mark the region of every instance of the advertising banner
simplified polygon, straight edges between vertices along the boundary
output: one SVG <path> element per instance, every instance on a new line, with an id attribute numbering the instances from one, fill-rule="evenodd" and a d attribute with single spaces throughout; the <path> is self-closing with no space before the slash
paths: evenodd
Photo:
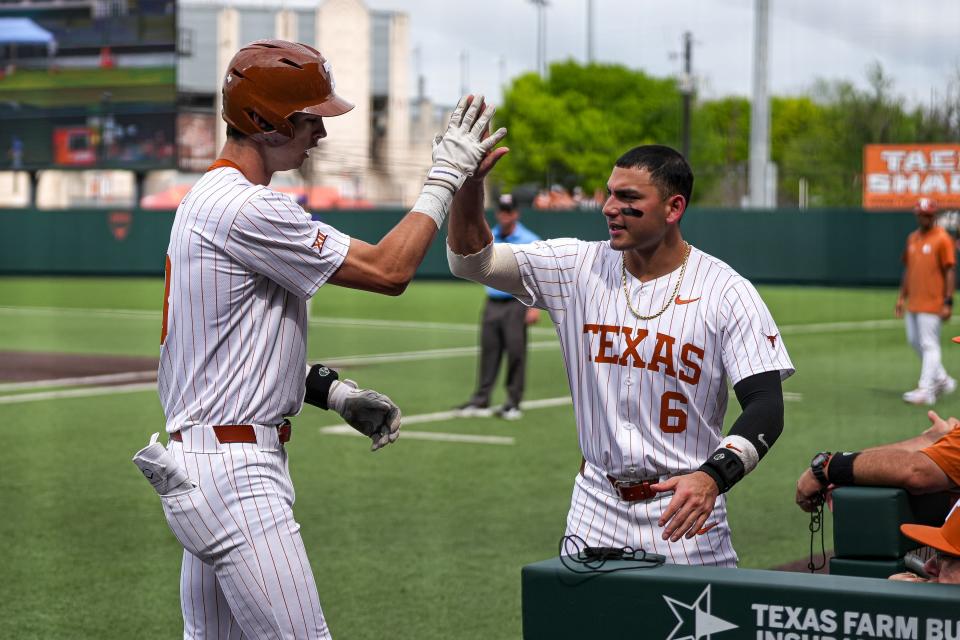
<path id="1" fill-rule="evenodd" d="M 936 200 L 941 209 L 960 208 L 960 144 L 873 144 L 864 146 L 863 209 L 912 209 L 919 197 L 928 197 Z"/>

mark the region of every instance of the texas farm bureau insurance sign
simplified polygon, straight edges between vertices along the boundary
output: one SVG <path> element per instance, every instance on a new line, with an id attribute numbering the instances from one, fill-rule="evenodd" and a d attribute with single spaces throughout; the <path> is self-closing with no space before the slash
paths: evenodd
<path id="1" fill-rule="evenodd" d="M 960 620 L 948 616 L 910 615 L 895 615 L 860 609 L 846 609 L 841 606 L 828 607 L 816 606 L 794 606 L 761 602 L 748 602 L 750 611 L 717 611 L 711 605 L 711 585 L 708 584 L 695 600 L 687 601 L 662 595 L 675 624 L 665 640 L 734 640 L 739 639 L 768 640 L 954 640 L 960 637 Z"/>
<path id="2" fill-rule="evenodd" d="M 863 159 L 863 209 L 912 209 L 919 197 L 929 197 L 937 201 L 941 208 L 960 208 L 960 144 L 873 144 L 864 146 Z"/>

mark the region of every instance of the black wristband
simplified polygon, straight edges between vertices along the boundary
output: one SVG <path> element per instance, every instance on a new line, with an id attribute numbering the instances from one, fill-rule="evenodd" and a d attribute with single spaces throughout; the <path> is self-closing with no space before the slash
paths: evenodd
<path id="1" fill-rule="evenodd" d="M 951 297 L 946 297 L 944 301 L 944 305 L 949 306 L 953 306 L 954 302 L 953 298 Z"/>
<path id="2" fill-rule="evenodd" d="M 831 457 L 828 467 L 829 478 L 831 483 L 838 486 L 850 485 L 854 485 L 855 481 L 853 467 L 854 461 L 860 454 L 860 452 L 838 452 Z"/>
<path id="3" fill-rule="evenodd" d="M 724 448 L 718 448 L 698 469 L 711 476 L 718 486 L 720 493 L 725 493 L 746 474 L 743 462 L 736 454 Z"/>
<path id="4" fill-rule="evenodd" d="M 329 410 L 328 403 L 328 396 L 331 385 L 339 377 L 336 371 L 321 364 L 316 364 L 311 367 L 307 375 L 305 384 L 306 388 L 304 402 L 318 407 L 325 410 Z"/>

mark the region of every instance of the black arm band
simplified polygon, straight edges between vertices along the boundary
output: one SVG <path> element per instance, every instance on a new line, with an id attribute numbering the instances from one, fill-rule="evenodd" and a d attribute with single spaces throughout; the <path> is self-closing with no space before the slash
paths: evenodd
<path id="1" fill-rule="evenodd" d="M 325 410 L 329 410 L 328 403 L 328 396 L 331 385 L 339 377 L 336 371 L 321 364 L 316 364 L 311 367 L 307 375 L 305 384 L 306 388 L 304 402 L 318 407 Z"/>
<path id="2" fill-rule="evenodd" d="M 827 468 L 827 476 L 830 483 L 837 486 L 852 485 L 856 484 L 853 469 L 854 461 L 860 454 L 860 452 L 837 452 L 831 458 Z"/>
<path id="3" fill-rule="evenodd" d="M 741 459 L 734 452 L 721 448 L 715 451 L 698 469 L 711 476 L 718 486 L 720 493 L 724 493 L 734 486 L 745 474 L 745 468 Z"/>
<path id="4" fill-rule="evenodd" d="M 783 395 L 779 371 L 768 371 L 744 378 L 734 386 L 735 393 L 742 408 L 742 412 L 730 429 L 729 434 L 743 437 L 753 444 L 760 459 L 764 457 L 782 432 L 784 424 L 784 410 Z"/>

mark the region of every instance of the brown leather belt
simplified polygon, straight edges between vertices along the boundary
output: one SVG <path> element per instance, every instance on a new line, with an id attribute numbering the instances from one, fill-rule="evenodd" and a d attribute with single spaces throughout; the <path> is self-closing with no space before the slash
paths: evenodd
<path id="1" fill-rule="evenodd" d="M 630 479 L 626 480 L 618 479 L 608 474 L 605 476 L 622 501 L 627 502 L 636 502 L 648 500 L 656 496 L 657 492 L 650 487 L 659 482 L 659 478 L 645 479 Z M 582 457 L 579 474 L 583 477 L 586 461 Z"/>
<path id="2" fill-rule="evenodd" d="M 223 444 L 234 443 L 257 443 L 256 432 L 252 425 L 215 425 L 213 429 L 218 441 Z M 277 428 L 279 433 L 279 443 L 287 443 L 291 438 L 291 425 L 290 421 L 285 419 Z M 182 443 L 182 435 L 180 431 L 176 431 L 170 434 L 170 439 Z"/>

